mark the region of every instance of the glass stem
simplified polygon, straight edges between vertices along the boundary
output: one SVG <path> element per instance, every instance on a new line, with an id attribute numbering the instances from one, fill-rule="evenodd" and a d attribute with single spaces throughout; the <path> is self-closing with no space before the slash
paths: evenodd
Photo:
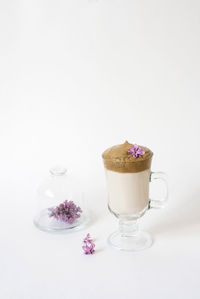
<path id="1" fill-rule="evenodd" d="M 136 236 L 138 234 L 139 230 L 137 220 L 126 220 L 120 219 L 119 222 L 119 231 L 121 235 L 121 237 L 127 237 Z"/>

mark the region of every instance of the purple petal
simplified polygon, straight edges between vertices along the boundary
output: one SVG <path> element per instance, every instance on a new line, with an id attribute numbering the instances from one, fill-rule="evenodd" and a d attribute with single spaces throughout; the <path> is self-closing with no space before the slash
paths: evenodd
<path id="1" fill-rule="evenodd" d="M 145 154 L 145 151 L 140 147 L 136 144 L 134 144 L 133 147 L 129 148 L 128 151 L 128 152 L 132 153 L 127 156 L 131 156 L 137 158 L 138 158 Z"/>

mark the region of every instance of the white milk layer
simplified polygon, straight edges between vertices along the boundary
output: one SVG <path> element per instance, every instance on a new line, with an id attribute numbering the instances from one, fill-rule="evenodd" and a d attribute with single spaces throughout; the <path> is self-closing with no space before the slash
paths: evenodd
<path id="1" fill-rule="evenodd" d="M 150 171 L 148 168 L 147 170 L 135 173 L 121 173 L 105 169 L 106 172 L 108 193 L 108 200 L 109 206 L 112 211 L 117 214 L 136 214 L 144 209 L 148 205 L 149 199 L 149 185 Z"/>

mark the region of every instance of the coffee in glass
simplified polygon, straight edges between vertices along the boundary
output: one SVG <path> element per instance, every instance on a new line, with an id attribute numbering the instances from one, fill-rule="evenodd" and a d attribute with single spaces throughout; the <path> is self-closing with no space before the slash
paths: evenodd
<path id="1" fill-rule="evenodd" d="M 119 220 L 119 230 L 111 235 L 108 240 L 110 245 L 122 250 L 127 250 L 136 251 L 144 249 L 151 246 L 152 240 L 149 234 L 139 231 L 138 226 L 136 221 L 151 207 L 162 207 L 167 198 L 167 192 L 166 175 L 163 173 L 155 173 L 151 172 L 151 163 L 153 154 L 151 150 L 146 147 L 131 144 L 127 141 L 123 144 L 114 146 L 106 150 L 102 155 L 105 169 L 108 193 L 108 208 Z M 149 182 L 159 179 L 165 182 L 165 193 L 163 197 L 159 199 L 149 199 Z"/>

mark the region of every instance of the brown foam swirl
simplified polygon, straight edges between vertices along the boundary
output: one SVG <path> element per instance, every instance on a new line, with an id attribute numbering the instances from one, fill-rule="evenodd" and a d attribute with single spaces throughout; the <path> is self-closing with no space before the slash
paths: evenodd
<path id="1" fill-rule="evenodd" d="M 114 146 L 104 151 L 102 155 L 104 163 L 104 165 L 106 169 L 118 172 L 125 173 L 133 173 L 143 171 L 147 169 L 150 169 L 151 165 L 151 162 L 153 154 L 151 150 L 146 147 L 142 146 L 140 146 L 145 152 L 145 153 L 142 157 L 137 158 L 130 156 L 129 155 L 128 149 L 134 145 L 130 144 L 127 140 L 124 144 Z"/>

